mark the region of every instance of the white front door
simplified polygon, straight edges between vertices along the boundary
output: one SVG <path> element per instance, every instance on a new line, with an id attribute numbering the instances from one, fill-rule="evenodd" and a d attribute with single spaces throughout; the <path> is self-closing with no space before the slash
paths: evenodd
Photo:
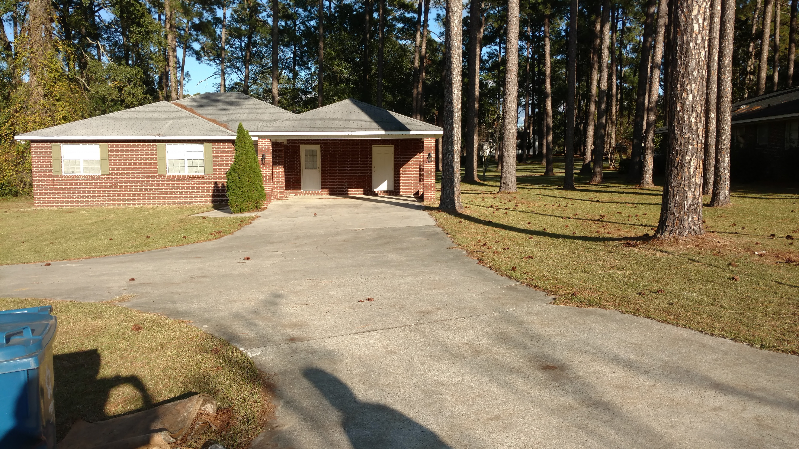
<path id="1" fill-rule="evenodd" d="M 372 147 L 372 160 L 373 164 L 372 177 L 372 191 L 385 191 L 394 190 L 394 147 L 390 145 L 377 145 Z"/>
<path id="2" fill-rule="evenodd" d="M 317 191 L 321 190 L 321 170 L 320 145 L 300 145 L 302 171 L 301 180 L 301 187 L 303 191 Z"/>

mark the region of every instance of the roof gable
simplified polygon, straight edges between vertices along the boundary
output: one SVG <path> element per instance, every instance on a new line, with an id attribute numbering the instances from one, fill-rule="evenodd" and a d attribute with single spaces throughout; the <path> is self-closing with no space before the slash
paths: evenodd
<path id="1" fill-rule="evenodd" d="M 286 135 L 300 134 L 307 135 L 390 135 L 413 134 L 440 134 L 444 131 L 437 126 L 353 99 L 347 99 L 282 120 L 270 124 L 263 130 L 265 134 Z"/>
<path id="2" fill-rule="evenodd" d="M 240 122 L 249 131 L 259 131 L 271 123 L 296 116 L 291 112 L 239 92 L 226 92 L 224 93 L 207 93 L 185 98 L 177 101 L 175 103 L 202 117 L 224 124 L 231 130 L 236 130 Z"/>
<path id="3" fill-rule="evenodd" d="M 179 138 L 187 139 L 194 138 L 235 138 L 235 133 L 165 101 L 162 101 L 129 109 L 38 130 L 15 136 L 19 140 L 126 140 L 137 139 L 141 140 Z"/>

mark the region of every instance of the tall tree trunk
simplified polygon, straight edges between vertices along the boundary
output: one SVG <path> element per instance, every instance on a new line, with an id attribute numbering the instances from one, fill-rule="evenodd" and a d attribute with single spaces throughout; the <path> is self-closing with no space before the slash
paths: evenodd
<path id="1" fill-rule="evenodd" d="M 169 100 L 174 100 L 178 99 L 177 70 L 177 46 L 174 11 L 170 0 L 164 1 L 165 18 L 164 16 L 167 45 L 167 56 L 169 87 Z"/>
<path id="2" fill-rule="evenodd" d="M 779 74 L 780 36 L 780 16 L 781 18 L 780 6 L 781 0 L 775 0 L 774 28 L 774 49 L 772 91 L 777 91 L 778 89 Z"/>
<path id="3" fill-rule="evenodd" d="M 318 107 L 322 107 L 324 104 L 324 9 L 323 0 L 319 0 L 318 5 L 317 17 L 318 25 Z"/>
<path id="4" fill-rule="evenodd" d="M 414 44 L 413 71 L 412 94 L 412 117 L 416 119 L 420 119 L 418 109 L 418 99 L 419 95 L 418 88 L 418 80 L 420 76 L 420 63 L 421 41 L 422 14 L 423 10 L 423 0 L 418 1 L 417 13 L 415 37 Z"/>
<path id="5" fill-rule="evenodd" d="M 541 123 L 540 116 L 542 112 L 540 87 L 541 85 L 540 75 L 541 71 L 541 66 L 540 62 L 541 58 L 535 47 L 532 52 L 532 63 L 533 67 L 532 82 L 532 98 L 530 131 L 533 141 L 533 149 L 532 153 L 535 157 L 541 150 L 541 146 L 543 141 L 541 129 Z M 532 46 L 534 35 L 532 25 L 529 30 L 529 37 Z"/>
<path id="6" fill-rule="evenodd" d="M 51 22 L 52 10 L 51 2 L 45 0 L 30 0 L 28 4 L 27 33 L 26 50 L 29 56 L 29 67 L 28 78 L 29 94 L 27 100 L 36 119 L 35 123 L 45 123 L 49 109 L 46 100 L 47 93 L 44 89 L 45 79 L 47 75 L 50 55 L 53 47 L 53 30 Z"/>
<path id="7" fill-rule="evenodd" d="M 706 115 L 705 126 L 704 158 L 703 169 L 703 195 L 709 195 L 712 191 L 714 165 L 715 161 L 716 135 L 716 111 L 718 76 L 718 56 L 721 4 L 721 0 L 712 0 L 710 12 L 710 34 L 708 40 L 707 79 L 707 89 L 705 111 Z"/>
<path id="8" fill-rule="evenodd" d="M 577 39 L 578 27 L 577 17 L 578 13 L 578 0 L 570 0 L 570 7 L 569 29 L 568 40 L 568 57 L 567 80 L 566 124 L 565 147 L 566 164 L 565 168 L 564 189 L 569 190 L 575 190 L 574 179 L 574 153 L 575 115 L 576 76 Z"/>
<path id="9" fill-rule="evenodd" d="M 641 156 L 643 152 L 645 126 L 647 106 L 649 71 L 651 63 L 651 52 L 653 37 L 655 33 L 654 19 L 658 0 L 648 0 L 644 25 L 643 43 L 641 49 L 638 76 L 635 115 L 633 127 L 631 158 L 630 170 L 628 176 L 629 181 L 640 179 L 641 163 Z"/>
<path id="10" fill-rule="evenodd" d="M 589 93 L 588 106 L 586 121 L 585 146 L 583 158 L 583 165 L 580 172 L 582 174 L 588 174 L 590 171 L 590 165 L 592 158 L 592 148 L 594 143 L 595 123 L 596 106 L 597 100 L 596 87 L 598 79 L 599 67 L 599 55 L 601 44 L 601 3 L 597 1 L 597 7 L 594 20 L 594 38 L 591 53 L 591 70 L 587 89 Z"/>
<path id="11" fill-rule="evenodd" d="M 271 58 L 271 78 L 272 102 L 274 106 L 278 106 L 279 102 L 279 80 L 280 76 L 279 63 L 279 0 L 272 0 L 272 24 L 271 35 L 272 39 Z"/>
<path id="12" fill-rule="evenodd" d="M 553 123 L 552 100 L 551 77 L 551 60 L 550 37 L 550 30 L 551 12 L 548 10 L 544 17 L 543 37 L 544 55 L 544 115 L 545 137 L 544 158 L 545 156 L 545 169 L 544 176 L 554 176 L 553 157 Z M 506 49 L 508 62 L 512 53 L 517 53 L 517 49 Z M 511 109 L 515 104 L 506 103 L 506 109 Z M 514 178 L 515 176 L 515 156 L 514 158 Z M 508 66 L 515 69 L 516 66 Z M 515 135 L 513 141 L 515 147 Z M 514 130 L 516 125 L 514 121 Z"/>
<path id="13" fill-rule="evenodd" d="M 703 234 L 701 185 L 702 181 L 702 150 L 705 114 L 704 109 L 706 82 L 706 69 L 709 2 L 705 0 L 685 0 L 675 3 L 673 53 L 674 57 L 669 68 L 670 84 L 680 87 L 668 90 L 670 97 L 668 109 L 669 151 L 660 217 L 656 237 L 682 237 Z"/>
<path id="14" fill-rule="evenodd" d="M 223 13 L 221 27 L 221 42 L 220 65 L 220 92 L 226 92 L 225 66 L 226 60 L 226 43 L 227 9 L 227 3 L 225 0 L 222 5 L 222 11 Z"/>
<path id="15" fill-rule="evenodd" d="M 297 42 L 299 34 L 298 29 L 298 14 L 296 4 L 294 4 L 292 13 L 292 23 L 293 35 L 291 40 L 292 50 L 291 75 L 291 79 L 292 89 L 296 88 L 296 84 L 298 73 L 297 67 L 298 55 Z"/>
<path id="16" fill-rule="evenodd" d="M 444 130 L 442 138 L 442 169 L 440 203 L 441 210 L 458 213 L 462 210 L 460 195 L 460 159 L 461 137 L 461 101 L 462 77 L 462 2 L 458 0 L 447 1 L 446 10 L 446 49 L 444 87 L 444 108 L 443 112 Z"/>
<path id="17" fill-rule="evenodd" d="M 158 93 L 159 97 L 159 100 L 167 99 L 168 93 L 168 75 L 169 71 L 168 56 L 168 45 L 163 46 L 163 51 L 162 55 L 165 61 L 160 73 L 159 83 L 160 85 L 160 89 Z M 157 17 L 158 23 L 162 25 L 166 31 L 167 23 L 165 15 L 164 14 L 162 22 L 162 13 L 159 10 Z"/>
<path id="18" fill-rule="evenodd" d="M 593 152 L 593 175 L 590 181 L 591 184 L 598 184 L 602 182 L 603 172 L 603 164 L 606 135 L 606 125 L 608 109 L 608 65 L 610 38 L 609 28 L 610 16 L 610 0 L 603 0 L 601 24 L 602 42 L 600 56 L 600 75 L 597 104 L 597 115 L 596 134 Z"/>
<path id="19" fill-rule="evenodd" d="M 757 0 L 756 6 L 754 12 L 751 29 L 751 39 L 749 42 L 748 51 L 749 57 L 746 68 L 746 80 L 744 84 L 744 98 L 748 98 L 750 88 L 754 80 L 754 72 L 756 60 L 756 55 L 755 48 L 756 40 L 755 35 L 759 21 L 760 13 L 762 5 L 762 0 Z"/>
<path id="20" fill-rule="evenodd" d="M 617 124 L 620 119 L 620 110 L 619 105 L 626 105 L 624 94 L 624 82 L 625 70 L 624 51 L 626 47 L 624 43 L 627 21 L 624 13 L 624 9 L 621 9 L 620 21 L 621 21 L 618 41 L 619 39 L 617 62 L 618 78 L 617 87 L 618 93 L 616 103 L 616 116 Z M 629 117 L 629 111 L 628 113 L 628 119 Z"/>
<path id="21" fill-rule="evenodd" d="M 482 12 L 482 0 L 472 0 L 470 7 L 470 23 L 468 49 L 468 81 L 466 106 L 467 110 L 466 134 L 465 136 L 466 166 L 465 181 L 470 182 L 479 182 L 477 159 L 478 161 L 479 127 L 479 96 L 480 90 L 479 79 L 482 43 L 485 21 Z"/>
<path id="22" fill-rule="evenodd" d="M 645 126 L 644 147 L 640 180 L 640 187 L 653 187 L 653 162 L 654 144 L 655 124 L 657 117 L 657 105 L 660 88 L 660 77 L 664 51 L 666 31 L 669 19 L 669 0 L 660 0 L 658 7 L 656 37 L 650 71 L 649 88 Z"/>
<path id="23" fill-rule="evenodd" d="M 735 0 L 723 0 L 721 16 L 718 79 L 718 98 L 716 119 L 717 123 L 717 137 L 716 142 L 714 183 L 710 206 L 716 207 L 730 205 L 730 159 L 731 125 L 732 85 L 732 63 L 735 16 Z"/>
<path id="24" fill-rule="evenodd" d="M 377 100 L 376 102 L 378 107 L 383 107 L 383 75 L 384 41 L 384 20 L 385 0 L 379 0 L 378 5 L 378 35 L 379 33 L 378 42 L 378 61 Z"/>
<path id="25" fill-rule="evenodd" d="M 770 29 L 772 18 L 774 0 L 766 0 L 763 19 L 760 61 L 758 76 L 758 84 L 757 95 L 759 96 L 765 94 L 767 72 L 768 68 L 769 44 L 771 31 Z"/>
<path id="26" fill-rule="evenodd" d="M 186 18 L 185 26 L 184 29 L 185 39 L 182 46 L 182 55 L 180 67 L 181 68 L 180 79 L 180 83 L 179 98 L 184 99 L 185 76 L 186 58 L 187 49 L 190 44 L 190 19 Z"/>
<path id="27" fill-rule="evenodd" d="M 790 7 L 790 20 L 789 37 L 788 58 L 786 80 L 787 87 L 789 88 L 793 87 L 794 65 L 796 53 L 797 16 L 797 0 L 791 0 Z"/>
<path id="28" fill-rule="evenodd" d="M 426 48 L 428 33 L 428 28 L 429 8 L 430 0 L 424 0 L 423 22 L 422 31 L 420 55 L 420 73 L 417 82 L 418 83 L 417 90 L 418 93 L 416 106 L 418 115 L 417 119 L 422 120 L 424 119 L 424 86 L 426 74 L 426 65 L 427 57 Z"/>
<path id="29" fill-rule="evenodd" d="M 243 62 L 244 68 L 244 73 L 242 83 L 242 91 L 245 95 L 249 95 L 250 79 L 250 68 L 252 53 L 252 44 L 254 31 L 254 19 L 252 16 L 252 7 L 251 0 L 245 0 L 247 23 Z"/>
<path id="30" fill-rule="evenodd" d="M 531 43 L 529 39 L 527 39 L 525 49 L 526 53 L 525 76 L 524 86 L 525 100 L 525 117 L 523 127 L 524 142 L 523 147 L 524 157 L 530 157 L 530 150 L 531 134 L 529 133 L 532 111 L 531 98 L 531 94 L 530 90 L 531 86 L 531 66 L 530 62 L 531 54 Z M 528 14 L 527 29 L 528 31 L 531 26 L 531 21 Z"/>
<path id="31" fill-rule="evenodd" d="M 503 158 L 499 192 L 516 192 L 517 135 L 518 125 L 518 45 L 519 23 L 519 0 L 508 0 L 508 18 L 506 48 L 505 103 L 503 118 Z M 548 33 L 548 15 L 545 19 L 545 37 Z"/>
<path id="32" fill-rule="evenodd" d="M 365 0 L 364 17 L 365 23 L 363 35 L 363 47 L 361 75 L 362 100 L 367 103 L 371 103 L 371 80 L 370 76 L 371 70 L 371 20 L 373 15 L 372 0 Z"/>
<path id="33" fill-rule="evenodd" d="M 608 113 L 606 137 L 605 152 L 608 156 L 611 168 L 615 168 L 614 149 L 616 142 L 616 124 L 617 102 L 617 62 L 615 49 L 617 45 L 618 16 L 620 12 L 619 6 L 613 7 L 613 16 L 611 22 L 611 41 L 609 49 L 611 61 L 609 69 L 608 94 Z"/>

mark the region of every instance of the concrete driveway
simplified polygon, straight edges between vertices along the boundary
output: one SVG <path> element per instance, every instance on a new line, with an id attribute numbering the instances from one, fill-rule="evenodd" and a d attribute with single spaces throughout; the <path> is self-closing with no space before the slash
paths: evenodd
<path id="1" fill-rule="evenodd" d="M 609 311 L 552 306 L 547 295 L 519 285 L 484 268 L 457 249 L 418 204 L 406 198 L 345 198 L 295 199 L 274 203 L 250 226 L 217 241 L 143 253 L 80 261 L 0 267 L 0 296 L 20 296 L 99 301 L 125 294 L 137 295 L 125 305 L 186 320 L 243 348 L 262 370 L 273 375 L 279 404 L 276 423 L 253 444 L 257 448 L 343 448 L 716 447 L 796 447 L 799 436 L 799 357 L 763 351 L 699 333 Z"/>

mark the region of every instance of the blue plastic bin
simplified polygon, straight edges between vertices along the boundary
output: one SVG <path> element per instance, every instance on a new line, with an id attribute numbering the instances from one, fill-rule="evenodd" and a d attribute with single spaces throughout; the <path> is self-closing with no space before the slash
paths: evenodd
<path id="1" fill-rule="evenodd" d="M 0 448 L 39 449 L 55 449 L 55 407 L 53 393 L 54 382 L 52 345 L 57 327 L 56 317 L 52 316 L 52 306 L 0 311 Z"/>

